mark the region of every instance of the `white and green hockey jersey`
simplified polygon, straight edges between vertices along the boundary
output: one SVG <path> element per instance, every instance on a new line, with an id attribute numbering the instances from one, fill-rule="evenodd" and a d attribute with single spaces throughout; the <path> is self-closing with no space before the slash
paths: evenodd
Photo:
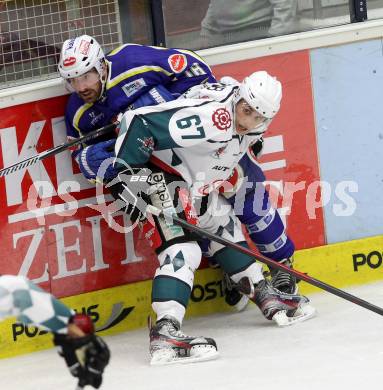
<path id="1" fill-rule="evenodd" d="M 52 332 L 66 334 L 68 322 L 74 311 L 70 309 L 50 294 L 44 291 L 27 279 L 21 276 L 5 275 L 0 276 L 0 320 L 13 316 L 17 316 L 18 320 L 27 325 L 34 325 Z"/>
<path id="2" fill-rule="evenodd" d="M 123 166 L 124 162 L 133 167 L 142 166 L 152 158 L 153 162 L 161 166 L 165 165 L 171 170 L 178 173 L 190 186 L 193 196 L 203 196 L 219 186 L 230 177 L 234 168 L 253 142 L 258 140 L 265 129 L 243 136 L 237 135 L 235 131 L 234 119 L 234 97 L 237 87 L 220 84 L 207 84 L 193 88 L 182 98 L 156 106 L 144 107 L 137 110 L 126 112 L 121 122 L 121 131 L 116 143 L 116 166 Z"/>

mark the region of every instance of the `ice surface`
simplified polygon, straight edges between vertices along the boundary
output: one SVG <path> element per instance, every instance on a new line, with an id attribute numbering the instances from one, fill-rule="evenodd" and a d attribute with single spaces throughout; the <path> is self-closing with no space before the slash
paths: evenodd
<path id="1" fill-rule="evenodd" d="M 106 338 L 112 352 L 112 360 L 105 373 L 102 390 L 139 390 L 195 390 L 236 389 L 297 390 L 370 389 L 380 386 L 383 380 L 383 317 L 327 293 L 311 294 L 311 301 L 318 311 L 317 318 L 286 328 L 277 328 L 275 324 L 264 319 L 253 304 L 245 312 L 232 314 L 216 314 L 208 317 L 186 320 L 183 327 L 184 332 L 194 335 L 198 334 L 215 338 L 221 355 L 219 360 L 194 364 L 153 367 L 149 366 L 147 329 L 143 329 Z M 76 382 L 64 366 L 63 362 L 53 349 L 19 357 L 0 360 L 0 390 L 75 390 Z M 383 282 L 346 290 L 376 305 L 383 306 Z"/>

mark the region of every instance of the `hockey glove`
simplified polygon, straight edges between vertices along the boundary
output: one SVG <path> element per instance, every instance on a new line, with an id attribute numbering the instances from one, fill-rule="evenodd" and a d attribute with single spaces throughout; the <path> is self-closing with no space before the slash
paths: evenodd
<path id="1" fill-rule="evenodd" d="M 88 180 L 94 180 L 101 179 L 101 181 L 109 180 L 117 176 L 118 170 L 112 166 L 115 158 L 114 147 L 116 139 L 110 139 L 112 140 L 105 141 L 85 147 L 76 157 L 78 163 L 81 171 Z"/>
<path id="2" fill-rule="evenodd" d="M 140 168 L 132 168 L 130 167 L 119 172 L 118 177 L 109 182 L 106 186 L 112 194 L 115 199 L 120 202 L 119 209 L 124 211 L 124 213 L 128 215 L 132 223 L 138 220 L 141 220 L 145 217 L 147 208 L 150 202 L 149 193 L 150 195 L 151 184 L 147 183 L 152 172 L 149 168 L 144 167 Z"/>
<path id="3" fill-rule="evenodd" d="M 93 334 L 87 334 L 82 337 L 72 337 L 68 335 L 55 334 L 53 339 L 54 343 L 59 349 L 59 355 L 63 357 L 72 375 L 79 379 L 78 387 L 82 388 L 88 385 L 92 386 L 97 389 L 101 386 L 103 371 L 109 362 L 110 356 L 110 352 L 108 347 L 104 341 L 99 337 Z M 81 317 L 87 317 L 91 323 L 91 321 L 88 316 L 80 315 L 74 315 Z"/>

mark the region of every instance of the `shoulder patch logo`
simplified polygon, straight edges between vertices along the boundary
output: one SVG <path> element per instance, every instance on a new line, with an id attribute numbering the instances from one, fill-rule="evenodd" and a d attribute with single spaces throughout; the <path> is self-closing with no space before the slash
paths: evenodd
<path id="1" fill-rule="evenodd" d="M 185 55 L 181 54 L 173 54 L 168 58 L 168 62 L 171 69 L 174 73 L 179 73 L 185 70 L 185 69 L 187 65 L 187 59 Z"/>
<path id="2" fill-rule="evenodd" d="M 212 119 L 214 127 L 215 126 L 220 130 L 225 131 L 231 127 L 232 121 L 230 114 L 225 108 L 218 108 L 212 115 Z"/>
<path id="3" fill-rule="evenodd" d="M 141 143 L 141 146 L 138 148 L 144 155 L 149 156 L 150 156 L 154 149 L 155 145 L 155 143 L 153 137 L 146 137 L 142 139 L 141 138 L 137 138 L 137 141 Z"/>

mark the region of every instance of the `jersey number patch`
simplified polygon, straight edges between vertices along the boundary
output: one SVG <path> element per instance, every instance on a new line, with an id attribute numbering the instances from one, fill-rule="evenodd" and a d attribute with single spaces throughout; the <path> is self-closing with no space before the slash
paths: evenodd
<path id="1" fill-rule="evenodd" d="M 205 137 L 205 131 L 203 127 L 204 126 L 198 126 L 201 124 L 201 120 L 199 116 L 197 115 L 193 115 L 188 117 L 182 118 L 176 121 L 176 124 L 178 128 L 184 130 L 188 130 L 189 134 L 183 135 L 180 137 L 185 140 L 190 139 L 200 139 Z"/>

